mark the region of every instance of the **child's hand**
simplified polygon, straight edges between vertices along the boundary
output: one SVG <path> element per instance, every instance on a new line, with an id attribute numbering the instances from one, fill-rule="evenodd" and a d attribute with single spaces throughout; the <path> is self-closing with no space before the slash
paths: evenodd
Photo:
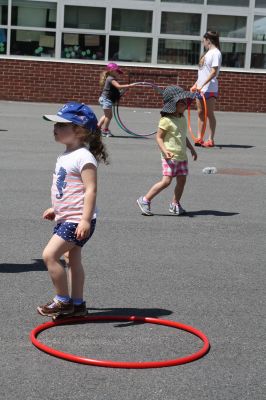
<path id="1" fill-rule="evenodd" d="M 172 159 L 174 157 L 174 153 L 173 153 L 169 151 L 165 151 L 164 153 L 165 157 L 165 159 Z"/>
<path id="2" fill-rule="evenodd" d="M 76 236 L 77 239 L 80 240 L 86 239 L 89 235 L 90 231 L 90 222 L 89 222 L 85 220 L 81 220 L 78 225 L 75 232 Z"/>
<path id="3" fill-rule="evenodd" d="M 51 220 L 51 221 L 55 219 L 55 215 L 54 210 L 53 208 L 48 208 L 50 209 L 45 210 L 42 216 L 43 219 Z"/>
<path id="4" fill-rule="evenodd" d="M 197 90 L 197 85 L 195 84 L 190 88 L 190 92 L 196 92 Z"/>
<path id="5" fill-rule="evenodd" d="M 194 161 L 198 160 L 197 159 L 197 154 L 194 148 L 191 149 L 191 154 Z"/>

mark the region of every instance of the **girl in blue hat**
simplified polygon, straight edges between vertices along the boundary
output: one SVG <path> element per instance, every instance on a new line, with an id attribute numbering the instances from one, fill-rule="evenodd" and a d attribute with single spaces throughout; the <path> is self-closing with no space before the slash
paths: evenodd
<path id="1" fill-rule="evenodd" d="M 97 167 L 99 162 L 107 163 L 107 154 L 101 139 L 101 133 L 97 125 L 97 118 L 92 110 L 84 104 L 70 102 L 61 108 L 56 115 L 44 115 L 45 120 L 54 121 L 54 139 L 65 146 L 65 152 L 57 158 L 51 191 L 52 207 L 44 211 L 43 218 L 49 220 L 55 220 L 56 224 L 52 237 L 43 251 L 43 258 L 55 288 L 56 294 L 52 301 L 38 307 L 38 311 L 41 315 L 53 317 L 75 315 L 83 315 L 87 313 L 86 304 L 83 298 L 84 274 L 81 258 L 81 252 L 82 248 L 92 235 L 95 229 L 97 212 L 96 205 L 97 183 Z M 59 259 L 64 255 L 66 260 L 68 272 L 67 273 Z"/>
<path id="2" fill-rule="evenodd" d="M 187 124 L 184 112 L 187 107 L 187 102 L 195 98 L 196 95 L 190 92 L 186 92 L 182 88 L 174 86 L 169 86 L 164 90 L 163 95 L 164 106 L 161 112 L 161 117 L 156 136 L 157 143 L 161 151 L 162 169 L 162 178 L 159 182 L 152 186 L 146 194 L 138 199 L 137 203 L 141 210 L 143 215 L 150 216 L 154 214 L 151 211 L 151 200 L 163 190 L 167 188 L 171 183 L 173 178 L 176 178 L 176 184 L 173 197 L 169 207 L 169 213 L 176 215 L 180 215 L 186 212 L 179 203 L 182 196 L 186 181 L 186 177 L 188 174 L 188 163 L 187 159 L 186 148 L 190 149 L 193 159 L 197 160 L 197 154 L 187 137 Z"/>

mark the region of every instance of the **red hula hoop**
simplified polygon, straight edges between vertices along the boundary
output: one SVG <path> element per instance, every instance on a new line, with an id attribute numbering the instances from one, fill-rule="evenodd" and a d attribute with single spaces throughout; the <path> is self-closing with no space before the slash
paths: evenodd
<path id="1" fill-rule="evenodd" d="M 204 122 L 203 126 L 202 131 L 200 134 L 200 138 L 202 141 L 206 130 L 207 120 L 207 105 L 205 97 L 203 92 L 200 92 L 201 97 L 202 97 L 204 108 Z M 191 119 L 190 110 L 191 106 L 189 104 L 188 109 L 188 128 L 190 132 L 192 138 L 195 142 L 198 138 L 193 133 L 191 126 Z"/>
<path id="2" fill-rule="evenodd" d="M 30 334 L 30 339 L 34 346 L 51 355 L 69 361 L 83 364 L 103 367 L 116 368 L 138 369 L 153 368 L 159 368 L 180 365 L 194 361 L 204 356 L 210 350 L 210 344 L 208 338 L 200 331 L 191 326 L 185 325 L 181 323 L 172 321 L 148 317 L 126 316 L 87 316 L 83 317 L 76 317 L 64 319 L 56 321 L 47 322 L 34 328 Z M 38 334 L 47 329 L 61 325 L 72 324 L 78 322 L 85 322 L 85 321 L 89 322 L 98 321 L 129 321 L 154 324 L 163 325 L 186 331 L 196 336 L 202 340 L 204 344 L 200 350 L 193 354 L 176 359 L 159 361 L 141 362 L 122 362 L 107 360 L 100 360 L 83 357 L 64 352 L 51 348 L 37 340 Z"/>

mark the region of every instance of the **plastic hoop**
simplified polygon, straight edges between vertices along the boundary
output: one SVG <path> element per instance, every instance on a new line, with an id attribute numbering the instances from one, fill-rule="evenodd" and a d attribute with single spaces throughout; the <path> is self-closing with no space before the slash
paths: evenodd
<path id="1" fill-rule="evenodd" d="M 207 105 L 205 97 L 203 92 L 200 92 L 201 97 L 202 97 L 204 108 L 204 122 L 203 126 L 202 131 L 200 134 L 200 138 L 202 141 L 206 130 L 207 120 Z M 188 109 L 188 128 L 190 132 L 192 138 L 195 142 L 198 138 L 193 133 L 191 126 L 191 117 L 190 110 L 191 106 L 189 104 Z"/>
<path id="2" fill-rule="evenodd" d="M 119 100 L 113 107 L 114 116 L 117 123 L 120 128 L 127 133 L 131 135 L 136 136 L 147 137 L 155 134 L 157 132 L 156 131 L 146 134 L 138 133 L 134 132 L 127 128 L 123 122 L 122 121 L 119 112 Z M 151 87 L 160 94 L 162 94 L 162 90 L 156 85 L 152 83 L 148 82 L 137 82 L 131 85 L 134 86 L 146 86 Z M 120 97 L 121 98 L 130 88 L 126 88 L 122 93 Z"/>
<path id="3" fill-rule="evenodd" d="M 208 338 L 200 331 L 190 326 L 177 322 L 148 317 L 126 316 L 87 316 L 83 317 L 74 317 L 56 321 L 48 322 L 38 326 L 30 332 L 30 339 L 34 346 L 51 355 L 69 361 L 83 364 L 103 367 L 118 368 L 136 369 L 155 368 L 159 368 L 180 365 L 194 361 L 204 356 L 209 351 L 210 347 Z M 47 329 L 61 325 L 74 324 L 72 323 L 80 322 L 107 321 L 129 321 L 162 325 L 167 326 L 186 331 L 200 338 L 204 344 L 200 350 L 193 354 L 179 358 L 170 360 L 143 362 L 122 362 L 106 360 L 100 360 L 88 358 L 67 353 L 49 347 L 37 340 L 38 334 Z"/>

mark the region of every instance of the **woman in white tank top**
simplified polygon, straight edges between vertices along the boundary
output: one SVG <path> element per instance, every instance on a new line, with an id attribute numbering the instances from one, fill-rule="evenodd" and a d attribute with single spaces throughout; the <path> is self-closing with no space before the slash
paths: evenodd
<path id="1" fill-rule="evenodd" d="M 207 51 L 200 57 L 198 73 L 198 78 L 194 85 L 191 87 L 191 91 L 203 92 L 206 100 L 208 113 L 209 129 L 209 138 L 205 143 L 201 137 L 201 134 L 204 122 L 204 110 L 202 98 L 199 93 L 197 100 L 198 120 L 198 137 L 195 142 L 195 146 L 214 147 L 214 138 L 216 126 L 216 119 L 214 113 L 216 99 L 218 96 L 218 77 L 222 61 L 222 56 L 220 50 L 219 36 L 218 32 L 207 31 L 203 37 L 204 48 Z"/>

